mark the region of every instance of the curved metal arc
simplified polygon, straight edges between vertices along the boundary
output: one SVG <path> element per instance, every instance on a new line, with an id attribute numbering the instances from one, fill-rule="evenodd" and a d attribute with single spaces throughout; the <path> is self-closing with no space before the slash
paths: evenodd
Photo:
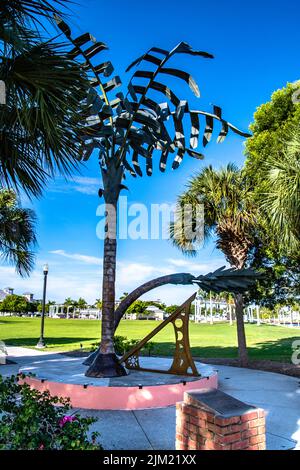
<path id="1" fill-rule="evenodd" d="M 180 355 L 178 355 L 178 347 L 176 350 L 171 367 L 168 371 L 162 370 L 156 371 L 161 373 L 184 375 L 199 375 L 193 361 L 192 357 L 190 353 L 188 337 L 188 318 L 190 306 L 196 296 L 197 292 L 191 296 L 179 307 L 178 307 L 174 313 L 161 323 L 144 338 L 128 352 L 123 355 L 119 362 L 125 362 L 132 356 L 138 356 L 139 352 L 147 343 L 147 342 L 163 329 L 170 323 L 174 324 L 175 336 L 177 330 L 174 323 L 179 318 L 183 311 L 184 315 L 182 330 L 184 339 L 184 345 L 183 354 L 186 355 L 186 365 L 192 369 L 192 374 L 189 373 L 180 369 Z M 147 371 L 155 371 L 154 369 L 148 369 L 137 366 L 136 369 Z M 177 343 L 177 337 L 176 339 L 176 345 Z"/>

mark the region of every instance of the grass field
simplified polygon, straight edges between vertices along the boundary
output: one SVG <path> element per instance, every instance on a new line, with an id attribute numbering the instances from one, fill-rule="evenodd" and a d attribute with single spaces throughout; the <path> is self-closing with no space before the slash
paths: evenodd
<path id="1" fill-rule="evenodd" d="M 254 359 L 269 359 L 290 362 L 293 340 L 300 339 L 300 329 L 294 329 L 265 325 L 246 325 L 247 340 L 250 357 Z M 48 349 L 55 351 L 68 351 L 80 349 L 80 342 L 86 349 L 99 340 L 100 322 L 95 320 L 78 320 L 50 319 L 46 318 L 45 323 L 45 336 Z M 233 358 L 237 356 L 236 327 L 228 324 L 198 324 L 190 323 L 190 339 L 193 356 L 212 358 L 218 357 Z M 35 347 L 40 334 L 40 319 L 36 318 L 0 317 L 0 339 L 8 345 L 13 345 L 29 347 Z M 130 339 L 141 339 L 159 324 L 155 321 L 123 321 L 117 331 L 118 335 L 126 336 Z M 174 335 L 171 324 L 152 339 L 156 343 L 153 354 L 160 355 L 171 355 L 174 349 Z"/>

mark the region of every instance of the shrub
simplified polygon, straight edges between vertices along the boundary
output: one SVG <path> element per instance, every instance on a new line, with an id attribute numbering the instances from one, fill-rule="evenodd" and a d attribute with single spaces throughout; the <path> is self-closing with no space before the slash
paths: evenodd
<path id="1" fill-rule="evenodd" d="M 141 340 L 128 340 L 128 338 L 123 336 L 119 336 L 117 335 L 115 336 L 114 337 L 114 345 L 116 353 L 116 354 L 121 355 L 122 355 L 126 352 L 127 352 L 139 342 Z"/>
<path id="2" fill-rule="evenodd" d="M 120 356 L 127 352 L 137 344 L 140 342 L 140 339 L 133 339 L 129 340 L 126 336 L 115 335 L 114 338 L 114 346 L 116 354 Z M 150 356 L 152 351 L 154 350 L 155 344 L 154 342 L 148 342 L 142 349 L 142 351 L 147 351 L 149 356 Z M 94 352 L 99 347 L 99 343 L 93 343 L 91 348 L 91 352 Z"/>
<path id="3" fill-rule="evenodd" d="M 98 450 L 102 447 L 95 443 L 99 433 L 93 432 L 90 440 L 87 434 L 91 424 L 98 421 L 91 417 L 82 417 L 78 414 L 70 414 L 71 407 L 69 399 L 50 395 L 49 391 L 41 392 L 30 388 L 28 384 L 18 384 L 19 377 L 24 379 L 24 375 L 3 378 L 0 374 L 0 450 Z"/>

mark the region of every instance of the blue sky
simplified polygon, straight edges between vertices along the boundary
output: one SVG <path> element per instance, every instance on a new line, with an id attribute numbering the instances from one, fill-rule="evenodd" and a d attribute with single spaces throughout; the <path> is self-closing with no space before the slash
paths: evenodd
<path id="1" fill-rule="evenodd" d="M 269 99 L 273 91 L 299 79 L 300 9 L 299 3 L 294 0 L 279 2 L 270 0 L 245 2 L 231 0 L 208 2 L 193 0 L 186 2 L 175 0 L 154 0 L 150 2 L 131 0 L 116 0 L 112 3 L 98 0 L 85 0 L 81 6 L 73 6 L 72 30 L 78 35 L 88 30 L 99 40 L 107 43 L 111 49 L 100 58 L 112 60 L 117 74 L 126 82 L 127 75 L 124 71 L 127 65 L 152 46 L 170 49 L 183 39 L 197 49 L 205 50 L 214 54 L 215 60 L 179 56 L 172 64 L 191 73 L 199 84 L 201 99 L 195 98 L 185 84 L 174 85 L 180 98 L 188 98 L 194 108 L 210 109 L 212 103 L 222 106 L 224 117 L 246 131 L 257 106 Z M 61 301 L 68 296 L 75 298 L 83 295 L 90 303 L 101 296 L 102 241 L 96 237 L 96 227 L 99 220 L 95 213 L 99 202 L 97 191 L 102 184 L 95 155 L 70 182 L 58 176 L 45 191 L 44 197 L 30 204 L 25 198 L 22 202 L 35 208 L 38 218 L 38 238 L 39 244 L 35 269 L 29 279 L 20 279 L 14 272 L 14 268 L 4 265 L 0 266 L 0 287 L 13 286 L 19 293 L 30 290 L 41 297 L 41 267 L 45 261 L 50 265 L 48 295 L 50 299 Z M 117 295 L 130 290 L 148 279 L 170 272 L 190 272 L 198 274 L 207 272 L 225 263 L 222 254 L 215 249 L 213 243 L 207 244 L 193 260 L 185 258 L 166 240 L 121 240 L 118 249 L 118 268 Z M 154 162 L 154 176 L 135 179 L 128 177 L 128 202 L 153 203 L 173 203 L 190 176 L 205 165 L 211 164 L 218 167 L 232 161 L 242 165 L 244 143 L 241 137 L 230 134 L 223 144 L 217 145 L 214 140 L 204 149 L 205 159 L 202 163 L 187 157 L 177 171 L 160 172 Z M 168 303 L 176 303 L 188 297 L 193 288 L 167 286 L 153 291 L 148 297 L 160 299 Z"/>

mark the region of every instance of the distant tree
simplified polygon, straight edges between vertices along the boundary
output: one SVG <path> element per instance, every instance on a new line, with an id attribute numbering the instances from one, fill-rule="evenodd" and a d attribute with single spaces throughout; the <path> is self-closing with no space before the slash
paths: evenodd
<path id="1" fill-rule="evenodd" d="M 50 308 L 51 305 L 55 305 L 57 303 L 54 301 L 48 301 L 45 305 L 45 311 L 48 315 Z M 37 310 L 38 312 L 42 312 L 42 302 L 40 301 L 37 305 Z"/>
<path id="2" fill-rule="evenodd" d="M 87 304 L 86 300 L 80 297 L 76 303 L 77 308 L 79 309 L 83 309 L 87 308 L 88 304 Z"/>
<path id="3" fill-rule="evenodd" d="M 66 298 L 63 305 L 64 305 L 64 309 L 67 313 L 67 309 L 74 311 L 73 310 L 76 304 L 76 301 L 72 299 L 69 297 L 67 298 Z"/>
<path id="4" fill-rule="evenodd" d="M 271 100 L 259 107 L 254 116 L 254 121 L 250 126 L 253 136 L 246 141 L 246 152 L 245 173 L 252 185 L 256 204 L 259 205 L 262 218 L 261 229 L 265 234 L 255 241 L 255 249 L 252 255 L 251 266 L 259 270 L 265 275 L 250 291 L 249 300 L 259 302 L 271 308 L 289 298 L 300 295 L 300 263 L 299 236 L 300 230 L 299 223 L 299 192 L 300 178 L 299 162 L 300 104 L 294 98 L 300 85 L 289 84 L 284 88 L 273 93 Z"/>
<path id="5" fill-rule="evenodd" d="M 94 305 L 96 309 L 97 308 L 98 310 L 102 310 L 102 300 L 100 299 L 96 299 L 96 301 Z"/>
<path id="6" fill-rule="evenodd" d="M 121 301 L 125 299 L 128 295 L 128 292 L 123 292 L 123 294 L 119 297 L 119 301 L 120 299 Z"/>
<path id="7" fill-rule="evenodd" d="M 277 153 L 269 157 L 264 166 L 264 185 L 265 191 L 262 195 L 260 205 L 271 228 L 274 232 L 279 244 L 286 253 L 297 256 L 300 251 L 300 118 L 299 125 L 291 132 L 289 140 L 285 144 L 282 154 Z"/>
<path id="8" fill-rule="evenodd" d="M 0 304 L 0 309 L 2 312 L 19 313 L 27 313 L 32 310 L 31 309 L 31 303 L 27 301 L 25 297 L 13 294 L 11 295 L 7 295 Z"/>
<path id="9" fill-rule="evenodd" d="M 175 311 L 179 306 L 175 304 L 168 306 L 164 309 L 166 313 L 171 315 L 171 314 L 175 312 Z"/>
<path id="10" fill-rule="evenodd" d="M 223 252 L 228 263 L 234 268 L 240 270 L 246 267 L 247 260 L 253 248 L 254 238 L 257 228 L 257 218 L 258 212 L 252 198 L 252 188 L 248 184 L 242 171 L 235 164 L 229 164 L 224 168 L 215 171 L 211 166 L 205 168 L 191 179 L 185 192 L 178 197 L 177 204 L 179 208 L 189 203 L 194 209 L 202 202 L 205 211 L 204 230 L 206 238 L 216 236 L 216 247 Z M 243 314 L 244 303 L 242 293 L 234 294 L 237 325 L 237 330 L 239 359 L 241 366 L 247 366 L 248 360 Z M 197 245 L 194 240 L 186 239 L 186 232 L 185 221 L 180 219 L 171 224 L 171 235 L 174 245 L 188 255 L 197 255 Z M 197 243 L 197 233 L 194 239 Z"/>
<path id="11" fill-rule="evenodd" d="M 126 312 L 130 314 L 134 313 L 139 314 L 144 314 L 146 311 L 148 305 L 147 302 L 140 300 L 136 300 L 129 308 Z"/>
<path id="12" fill-rule="evenodd" d="M 296 89 L 294 84 L 288 84 L 286 87 L 278 90 L 273 93 L 270 101 L 259 106 L 254 115 L 254 122 L 249 126 L 253 136 L 246 140 L 245 150 L 246 158 L 245 167 L 247 175 L 250 177 L 254 184 L 254 188 L 259 198 L 261 193 L 265 193 L 265 188 L 264 175 L 267 163 L 270 157 L 275 157 L 283 161 L 286 143 L 290 138 L 290 131 L 300 124 L 300 106 L 292 99 Z"/>

